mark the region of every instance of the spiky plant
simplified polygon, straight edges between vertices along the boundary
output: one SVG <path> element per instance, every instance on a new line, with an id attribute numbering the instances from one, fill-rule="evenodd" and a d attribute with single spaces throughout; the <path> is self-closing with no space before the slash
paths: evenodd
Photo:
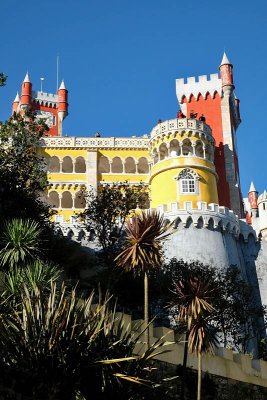
<path id="1" fill-rule="evenodd" d="M 0 388 L 0 397 L 12 393 L 15 398 L 20 397 L 32 399 L 60 399 L 73 400 L 78 392 L 86 399 L 94 397 L 100 399 L 111 399 L 118 398 L 127 400 L 135 398 L 133 393 L 138 393 L 141 387 L 146 390 L 155 386 L 148 376 L 147 368 L 154 352 L 163 345 L 159 340 L 150 348 L 140 356 L 133 356 L 133 352 L 143 332 L 134 339 L 127 326 L 123 325 L 123 320 L 117 318 L 115 311 L 109 304 L 108 298 L 93 306 L 93 293 L 84 300 L 79 299 L 74 288 L 69 294 L 63 284 L 58 293 L 55 284 L 51 284 L 50 296 L 44 296 L 41 290 L 35 286 L 31 292 L 24 285 L 19 305 L 8 304 L 6 297 L 2 297 L 3 301 L 0 308 L 0 347 L 1 351 L 0 366 L 1 379 Z"/>
<path id="2" fill-rule="evenodd" d="M 215 344 L 217 342 L 215 333 L 211 326 L 208 323 L 206 318 L 209 316 L 209 313 L 205 311 L 205 312 L 199 314 L 193 324 L 190 331 L 188 339 L 189 351 L 196 354 L 198 358 L 198 381 L 197 396 L 197 400 L 201 400 L 201 380 L 202 372 L 201 374 L 202 368 L 202 354 L 210 352 L 210 353 L 214 354 Z"/>
<path id="3" fill-rule="evenodd" d="M 165 225 L 163 215 L 160 214 L 153 210 L 154 211 L 143 212 L 135 215 L 128 220 L 125 230 L 126 234 L 126 239 L 124 249 L 116 258 L 118 265 L 123 267 L 127 271 L 133 270 L 134 275 L 144 274 L 144 315 L 145 325 L 147 328 L 145 332 L 145 340 L 148 347 L 149 342 L 148 323 L 149 319 L 148 312 L 148 272 L 154 268 L 159 268 L 162 263 L 163 258 L 162 247 L 162 242 L 175 231 L 167 232 L 173 224 Z"/>
<path id="4" fill-rule="evenodd" d="M 57 266 L 51 263 L 42 261 L 37 259 L 37 260 L 30 264 L 28 264 L 23 268 L 15 268 L 11 271 L 4 274 L 4 279 L 5 289 L 7 292 L 7 294 L 18 296 L 24 289 L 24 284 L 31 292 L 36 287 L 43 291 L 49 289 L 51 285 L 51 281 L 53 282 L 58 281 L 63 271 Z"/>
<path id="5" fill-rule="evenodd" d="M 191 331 L 192 329 L 196 330 L 196 321 L 202 321 L 204 317 L 210 314 L 214 311 L 214 307 L 210 303 L 214 298 L 217 289 L 214 283 L 209 280 L 206 280 L 201 277 L 196 276 L 194 277 L 177 281 L 173 281 L 172 298 L 170 302 L 169 307 L 178 309 L 178 313 L 177 317 L 179 324 L 185 331 L 185 336 L 184 353 L 182 374 L 181 395 L 181 399 L 184 400 L 184 383 L 183 378 L 186 368 L 189 343 L 189 338 L 192 338 Z"/>
<path id="6" fill-rule="evenodd" d="M 0 265 L 8 269 L 12 269 L 20 264 L 20 267 L 27 262 L 32 260 L 40 255 L 41 251 L 40 246 L 41 242 L 40 237 L 42 230 L 37 222 L 29 220 L 18 219 L 14 219 L 3 224 L 3 231 L 0 238 Z"/>

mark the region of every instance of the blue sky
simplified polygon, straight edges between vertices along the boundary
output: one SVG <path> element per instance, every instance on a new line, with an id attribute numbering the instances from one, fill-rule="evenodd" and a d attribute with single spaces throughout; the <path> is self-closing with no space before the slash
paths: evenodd
<path id="1" fill-rule="evenodd" d="M 221 2 L 211 0 L 193 1 L 161 0 L 113 0 L 91 1 L 71 0 L 19 1 L 1 3 L 1 59 L 0 70 L 8 75 L 7 87 L 0 89 L 0 121 L 9 118 L 12 102 L 28 69 L 35 90 L 40 88 L 40 77 L 44 77 L 44 91 L 54 93 L 56 89 L 56 56 L 60 57 L 60 79 L 64 78 L 69 92 L 69 115 L 64 122 L 64 132 L 70 136 L 92 136 L 98 131 L 104 136 L 127 136 L 148 134 L 159 118 L 163 120 L 175 117 L 177 109 L 177 101 L 175 93 L 175 78 L 213 73 L 217 73 L 224 49 L 234 66 L 234 77 L 237 95 L 240 99 L 240 104 L 242 123 L 237 132 L 242 192 L 245 197 L 252 179 L 260 193 L 267 187 L 265 161 L 267 157 L 267 131 L 266 127 L 267 105 L 266 97 L 267 81 L 266 74 L 267 0 L 256 0 L 252 3 L 246 0 L 225 0 Z"/>

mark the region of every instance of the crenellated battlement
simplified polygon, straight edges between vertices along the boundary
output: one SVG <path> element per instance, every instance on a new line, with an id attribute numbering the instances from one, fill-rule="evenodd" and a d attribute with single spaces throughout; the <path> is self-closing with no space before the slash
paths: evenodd
<path id="1" fill-rule="evenodd" d="M 170 222 L 175 221 L 175 228 L 188 228 L 192 225 L 198 228 L 207 228 L 215 230 L 219 228 L 232 234 L 238 239 L 240 232 L 239 220 L 237 215 L 226 207 L 213 203 L 208 204 L 205 202 L 197 202 L 197 208 L 193 208 L 192 201 L 184 201 L 180 208 L 179 202 L 175 202 L 158 206 L 157 209 L 159 212 L 163 213 L 165 218 L 169 220 Z"/>
<path id="2" fill-rule="evenodd" d="M 40 103 L 41 102 L 45 102 L 58 103 L 58 96 L 57 94 L 53 94 L 39 91 L 32 91 L 32 97 L 35 101 Z"/>
<path id="3" fill-rule="evenodd" d="M 262 360 L 252 359 L 249 354 L 242 354 L 235 352 L 231 349 L 222 347 L 215 348 L 215 355 L 204 354 L 202 360 L 202 370 L 218 376 L 265 387 L 267 387 L 267 362 Z M 184 338 L 177 335 L 175 331 L 166 327 L 154 327 L 150 324 L 149 329 L 149 338 L 151 345 L 161 338 L 165 342 L 164 347 L 168 352 L 155 356 L 155 359 L 164 362 L 174 365 L 181 365 L 183 361 L 184 349 Z M 118 321 L 123 321 L 123 325 L 127 331 L 132 333 L 134 337 L 139 334 L 144 328 L 144 320 L 132 320 L 130 315 L 120 313 L 116 313 L 116 317 Z M 145 334 L 143 333 L 134 350 L 134 354 L 142 354 L 145 349 Z M 198 365 L 196 355 L 189 353 L 187 365 L 196 370 Z"/>
<path id="4" fill-rule="evenodd" d="M 176 93 L 179 104 L 183 99 L 185 97 L 189 100 L 192 94 L 196 99 L 200 93 L 204 99 L 208 93 L 213 97 L 216 92 L 222 97 L 222 84 L 218 74 L 217 73 L 213 74 L 210 74 L 209 79 L 207 75 L 203 75 L 196 77 L 188 77 L 185 82 L 185 78 L 176 79 Z"/>

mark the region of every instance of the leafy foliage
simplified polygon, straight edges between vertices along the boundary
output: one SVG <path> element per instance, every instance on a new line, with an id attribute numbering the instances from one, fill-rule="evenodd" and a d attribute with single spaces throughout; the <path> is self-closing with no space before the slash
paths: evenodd
<path id="1" fill-rule="evenodd" d="M 36 286 L 44 293 L 44 291 L 49 289 L 51 285 L 51 281 L 54 282 L 58 281 L 61 275 L 62 271 L 59 267 L 51 263 L 40 261 L 42 260 L 35 260 L 32 264 L 28 264 L 23 268 L 17 268 L 5 274 L 5 288 L 7 294 L 14 295 L 18 297 L 23 290 L 25 285 L 29 291 L 33 291 Z"/>
<path id="2" fill-rule="evenodd" d="M 40 236 L 42 231 L 38 223 L 30 220 L 17 219 L 13 219 L 4 223 L 2 235 L 0 237 L 0 245 L 2 248 L 0 251 L 0 264 L 4 267 L 11 269 L 19 265 L 21 266 L 37 257 L 41 254 L 41 245 Z"/>
<path id="3" fill-rule="evenodd" d="M 3 86 L 5 86 L 6 83 L 5 83 L 7 79 L 8 76 L 3 73 L 0 73 L 0 87 Z"/>
<path id="4" fill-rule="evenodd" d="M 88 193 L 86 210 L 81 215 L 85 222 L 88 231 L 93 232 L 99 245 L 99 247 L 103 252 L 104 263 L 111 265 L 113 262 L 115 254 L 119 252 L 121 244 L 123 240 L 123 232 L 126 220 L 138 206 L 143 209 L 148 200 L 148 194 L 143 184 L 140 184 L 134 187 L 129 185 L 127 182 L 116 184 L 102 186 L 97 193 L 93 190 Z"/>
<path id="5" fill-rule="evenodd" d="M 162 294 L 166 293 L 166 288 L 170 286 L 171 281 L 188 280 L 197 277 L 201 280 L 211 281 L 211 287 L 216 287 L 216 295 L 210 297 L 208 301 L 215 310 L 209 319 L 209 323 L 218 334 L 217 337 L 220 343 L 225 347 L 234 347 L 239 351 L 245 353 L 250 352 L 250 344 L 251 340 L 261 340 L 257 336 L 255 332 L 262 332 L 262 337 L 264 337 L 264 331 L 266 324 L 266 309 L 259 304 L 255 295 L 256 288 L 244 281 L 240 271 L 237 266 L 232 266 L 226 270 L 218 270 L 210 266 L 204 265 L 200 263 L 187 263 L 173 259 L 169 264 L 164 266 L 162 274 L 159 278 L 162 286 L 161 289 Z M 175 307 L 170 311 L 173 316 L 175 321 L 175 316 L 179 314 L 179 308 L 183 306 L 180 302 L 180 306 Z M 184 330 L 184 325 L 176 322 L 176 328 Z M 165 302 L 169 304 L 170 298 L 165 297 Z"/>
<path id="6" fill-rule="evenodd" d="M 99 399 L 132 399 L 153 398 L 158 387 L 151 380 L 150 360 L 156 350 L 160 352 L 162 344 L 160 339 L 150 348 L 139 357 L 133 356 L 133 351 L 142 333 L 134 339 L 120 319 L 116 318 L 115 310 L 111 308 L 108 298 L 93 307 L 93 293 L 84 300 L 79 299 L 74 288 L 69 294 L 63 285 L 61 289 L 57 294 L 56 284 L 52 284 L 49 296 L 43 296 L 42 292 L 36 285 L 30 292 L 24 284 L 19 305 L 15 307 L 11 303 L 5 313 L 1 312 L 0 339 L 1 356 L 0 367 L 2 382 L 7 382 L 9 386 L 0 385 L 0 392 L 5 393 L 12 391 L 17 395 L 38 399 L 74 399 L 77 393 L 87 399 L 91 398 L 92 394 Z M 6 298 L 2 297 L 3 302 L 7 308 Z M 145 394 L 152 389 L 151 396 Z"/>
<path id="7" fill-rule="evenodd" d="M 131 217 L 127 222 L 125 230 L 126 238 L 123 251 L 116 258 L 119 266 L 123 266 L 126 271 L 133 270 L 134 274 L 138 275 L 142 272 L 146 272 L 153 268 L 159 267 L 161 264 L 163 259 L 162 246 L 162 241 L 166 240 L 168 236 L 174 232 L 167 232 L 173 224 L 165 225 L 163 216 L 154 211 L 148 211 L 147 213 L 143 212 L 141 214 L 137 214 Z"/>
<path id="8" fill-rule="evenodd" d="M 4 123 L 0 122 L 0 201 L 2 208 L 1 210 L 6 219 L 18 217 L 29 218 L 47 223 L 49 220 L 50 213 L 49 206 L 41 200 L 40 195 L 47 187 L 47 180 L 44 159 L 38 156 L 36 151 L 41 139 L 49 128 L 41 122 L 35 122 L 33 113 L 22 116 L 14 114 L 12 118 Z"/>

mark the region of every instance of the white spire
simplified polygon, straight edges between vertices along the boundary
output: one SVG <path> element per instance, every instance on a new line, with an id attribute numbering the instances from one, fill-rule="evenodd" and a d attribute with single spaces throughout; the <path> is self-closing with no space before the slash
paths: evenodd
<path id="1" fill-rule="evenodd" d="M 59 90 L 64 89 L 66 90 L 65 83 L 64 84 L 64 79 L 63 79 L 59 88 Z"/>
<path id="2" fill-rule="evenodd" d="M 30 80 L 29 75 L 27 70 L 27 72 L 23 82 L 30 82 Z"/>
<path id="3" fill-rule="evenodd" d="M 252 180 L 250 187 L 249 193 L 252 192 L 256 192 L 256 190 L 253 182 Z"/>
<path id="4" fill-rule="evenodd" d="M 223 57 L 221 63 L 221 65 L 227 64 L 231 64 L 229 61 L 227 56 L 225 52 L 224 51 Z"/>
<path id="5" fill-rule="evenodd" d="M 16 102 L 20 102 L 20 99 L 18 91 L 16 95 L 16 96 L 13 102 L 15 103 Z"/>

